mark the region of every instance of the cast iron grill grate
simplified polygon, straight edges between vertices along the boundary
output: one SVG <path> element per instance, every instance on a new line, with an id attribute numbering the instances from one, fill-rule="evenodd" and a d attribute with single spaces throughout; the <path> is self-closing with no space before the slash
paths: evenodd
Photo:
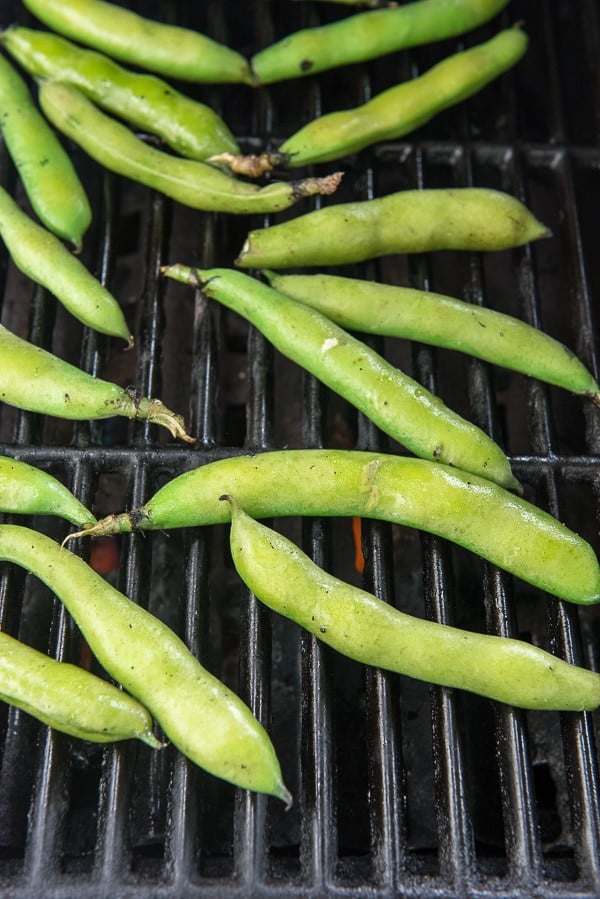
<path id="1" fill-rule="evenodd" d="M 227 897 L 240 896 L 465 897 L 597 896 L 600 892 L 597 717 L 587 714 L 527 713 L 351 664 L 260 607 L 242 588 L 229 562 L 224 527 L 127 536 L 116 542 L 121 564 L 106 577 L 175 627 L 207 666 L 244 696 L 272 733 L 295 804 L 289 813 L 273 801 L 239 792 L 196 769 L 170 748 L 160 754 L 130 744 L 103 749 L 71 740 L 4 706 L 0 712 L 0 885 L 4 897 Z M 1 322 L 92 372 L 157 396 L 185 415 L 199 442 L 192 448 L 173 444 L 148 426 L 118 422 L 72 424 L 0 407 L 0 451 L 44 467 L 68 484 L 99 515 L 138 506 L 170 477 L 216 458 L 274 448 L 332 446 L 398 450 L 360 415 L 285 360 L 240 319 L 158 276 L 160 264 L 177 261 L 230 266 L 248 230 L 270 221 L 194 213 L 100 169 L 71 147 L 96 212 L 83 259 L 121 299 L 137 340 L 134 354 L 80 328 L 43 292 L 32 287 L 1 254 Z M 600 186 L 600 17 L 594 0 L 514 0 L 498 20 L 463 38 L 258 92 L 235 88 L 185 88 L 216 106 L 249 151 L 276 144 L 315 114 L 356 103 L 511 22 L 522 20 L 531 38 L 530 52 L 517 70 L 406 139 L 342 161 L 346 176 L 333 202 L 367 198 L 410 187 L 472 184 L 503 188 L 525 200 L 553 230 L 553 240 L 491 257 L 451 253 L 412 258 L 392 257 L 343 272 L 439 290 L 518 315 L 567 342 L 599 376 L 598 309 L 600 263 L 596 247 L 596 219 Z M 375 346 L 500 440 L 529 496 L 599 547 L 600 415 L 589 403 L 459 355 L 393 340 L 373 340 Z M 366 586 L 403 609 L 474 629 L 519 635 L 598 670 L 599 619 L 596 611 L 568 608 L 438 539 L 376 522 L 363 522 Z M 191 4 L 158 2 L 143 4 L 146 15 L 197 27 L 247 53 L 297 28 L 348 14 L 332 4 L 274 2 Z M 56 599 L 25 573 L 3 565 L 0 580 L 0 626 L 59 658 L 86 662 L 86 648 Z M 323 565 L 357 582 L 349 522 L 334 520 L 276 521 Z M 13 167 L 0 148 L 0 182 L 25 202 Z M 18 3 L 4 2 L 2 22 L 30 21 Z M 62 540 L 64 523 L 38 519 L 27 522 Z M 100 559 L 101 542 L 76 546 L 77 552 Z"/>

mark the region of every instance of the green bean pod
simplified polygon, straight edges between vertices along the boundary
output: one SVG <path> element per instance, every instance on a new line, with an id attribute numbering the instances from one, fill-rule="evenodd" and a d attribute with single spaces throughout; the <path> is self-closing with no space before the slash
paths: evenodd
<path id="1" fill-rule="evenodd" d="M 273 610 L 297 623 L 332 648 L 355 661 L 443 686 L 457 688 L 521 708 L 547 710 L 592 710 L 600 706 L 600 674 L 568 663 L 539 648 L 520 640 L 476 633 L 412 616 L 399 611 L 370 593 L 346 583 L 318 566 L 290 540 L 248 516 L 232 497 L 224 497 L 231 505 L 230 545 L 233 562 L 240 577 L 259 600 Z"/>
<path id="2" fill-rule="evenodd" d="M 594 377 L 578 358 L 563 344 L 541 331 L 512 316 L 437 293 L 352 278 L 322 274 L 310 275 L 281 275 L 274 272 L 264 272 L 270 283 L 276 290 L 312 307 L 344 328 L 386 336 L 404 338 L 432 345 L 456 350 L 588 397 L 596 404 L 600 404 L 600 387 Z"/>
<path id="3" fill-rule="evenodd" d="M 329 387 L 353 404 L 385 432 L 417 456 L 432 461 L 436 460 L 488 478 L 509 489 L 518 489 L 519 485 L 511 471 L 507 457 L 497 444 L 480 429 L 454 412 L 419 383 L 392 365 L 368 346 L 342 329 L 319 312 L 242 273 L 225 269 L 199 270 L 180 265 L 163 268 L 163 274 L 201 288 L 203 293 L 242 315 L 258 328 L 278 350 L 313 374 Z"/>
<path id="4" fill-rule="evenodd" d="M 250 231 L 235 264 L 243 268 L 282 268 L 352 264 L 387 255 L 401 253 L 420 253 L 441 250 L 500 251 L 550 236 L 550 231 L 518 200 L 505 192 L 484 188 L 403 190 L 377 199 L 327 206 L 273 226 Z"/>
<path id="5" fill-rule="evenodd" d="M 192 443 L 196 440 L 187 434 L 183 420 L 168 409 L 160 400 L 137 396 L 136 391 L 93 376 L 19 337 L 0 324 L 0 400 L 21 409 L 71 420 L 101 419 L 118 416 L 149 421 L 166 427 L 174 437 Z"/>
<path id="6" fill-rule="evenodd" d="M 82 48 L 55 34 L 12 25 L 1 36 L 2 46 L 31 76 L 59 81 L 76 86 L 91 100 L 107 111 L 137 128 L 159 136 L 163 142 L 178 154 L 194 159 L 205 160 L 212 155 L 223 152 L 238 153 L 239 149 L 234 136 L 218 114 L 208 106 L 181 93 L 155 76 L 129 71 L 102 54 Z"/>
<path id="7" fill-rule="evenodd" d="M 273 795 L 289 803 L 291 799 L 283 783 L 275 751 L 266 732 L 241 700 L 203 667 L 178 636 L 161 621 L 114 588 L 81 559 L 43 535 L 23 527 L 0 525 L 0 559 L 16 563 L 40 578 L 61 600 L 79 627 L 94 654 L 105 670 L 152 713 L 166 735 L 183 754 L 214 775 L 241 787 Z"/>
<path id="8" fill-rule="evenodd" d="M 350 450 L 283 450 L 214 461 L 170 480 L 138 510 L 112 515 L 74 536 L 97 536 L 141 530 L 162 530 L 228 522 L 231 511 L 218 497 L 232 494 L 253 519 L 285 516 L 353 516 L 377 519 L 420 529 L 459 544 L 523 580 L 567 601 L 587 605 L 600 601 L 600 565 L 591 545 L 543 510 L 489 481 L 444 465 L 406 457 Z"/>
<path id="9" fill-rule="evenodd" d="M 50 727 L 82 740 L 102 743 L 137 738 L 154 748 L 161 748 L 163 744 L 152 734 L 152 720 L 146 708 L 135 699 L 103 679 L 71 663 L 59 662 L 0 631 L 0 699 L 28 713 Z"/>
<path id="10" fill-rule="evenodd" d="M 137 181 L 187 206 L 207 211 L 226 212 L 242 214 L 276 212 L 287 208 L 307 196 L 332 193 L 337 187 L 341 178 L 340 173 L 320 178 L 309 178 L 292 182 L 273 182 L 263 187 L 236 179 L 212 165 L 199 161 L 175 157 L 150 146 L 136 136 L 124 125 L 103 113 L 76 87 L 58 82 L 44 81 L 40 83 L 39 96 L 43 111 L 56 128 L 79 145 L 91 157 L 110 171 Z"/>
<path id="11" fill-rule="evenodd" d="M 182 80 L 211 83 L 253 83 L 248 63 L 242 55 L 205 35 L 187 28 L 151 20 L 115 4 L 98 0 L 61 0 L 60 4 L 53 0 L 24 0 L 24 4 L 30 12 L 56 32 L 117 59 L 159 74 Z"/>
<path id="12" fill-rule="evenodd" d="M 395 8 L 363 12 L 326 25 L 300 30 L 265 48 L 251 58 L 250 64 L 257 83 L 264 84 L 313 74 L 337 67 L 370 60 L 400 50 L 456 36 L 475 28 L 492 18 L 507 5 L 508 0 L 416 0 Z"/>
<path id="13" fill-rule="evenodd" d="M 514 27 L 500 32 L 487 42 L 449 57 L 418 77 L 383 91 L 359 107 L 322 115 L 304 126 L 281 145 L 278 152 L 251 157 L 254 170 L 261 173 L 277 166 L 296 167 L 336 160 L 382 141 L 395 140 L 423 125 L 440 112 L 472 96 L 519 61 L 527 49 L 528 37 L 518 28 Z M 212 161 L 229 164 L 233 171 L 247 171 L 246 158 L 226 151 L 213 157 Z"/>
<path id="14" fill-rule="evenodd" d="M 38 224 L 24 212 L 4 189 L 0 187 L 0 236 L 4 242 L 14 263 L 25 275 L 51 292 L 75 318 L 98 332 L 126 340 L 129 346 L 133 346 L 133 339 L 122 310 L 117 300 L 88 270 L 78 257 L 72 254 L 54 234 Z"/>
<path id="15" fill-rule="evenodd" d="M 0 512 L 29 515 L 48 515 L 60 517 L 80 527 L 96 524 L 96 518 L 62 483 L 45 471 L 21 461 L 0 454 Z"/>
<path id="16" fill-rule="evenodd" d="M 0 54 L 0 131 L 19 174 L 23 186 L 34 211 L 44 225 L 57 236 L 72 243 L 77 250 L 81 247 L 82 239 L 91 221 L 91 209 L 84 189 L 70 159 L 55 134 L 37 108 L 26 84 L 9 61 Z"/>

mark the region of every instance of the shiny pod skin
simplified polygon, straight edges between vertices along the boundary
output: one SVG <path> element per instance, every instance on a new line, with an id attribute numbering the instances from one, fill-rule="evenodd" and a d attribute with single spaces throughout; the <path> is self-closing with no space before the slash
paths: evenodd
<path id="1" fill-rule="evenodd" d="M 382 520 L 417 528 L 444 538 L 466 548 L 525 581 L 563 599 L 584 605 L 600 602 L 600 566 L 592 546 L 545 511 L 488 481 L 439 463 L 405 457 L 360 451 L 315 449 L 311 450 L 282 450 L 218 460 L 185 473 L 169 481 L 139 509 L 109 516 L 80 534 L 94 536 L 143 530 L 168 529 L 223 523 L 230 519 L 230 509 L 219 497 L 226 494 L 233 496 L 253 519 L 286 516 L 352 516 Z"/>
<path id="2" fill-rule="evenodd" d="M 241 700 L 203 667 L 176 634 L 161 621 L 114 588 L 81 559 L 46 536 L 23 527 L 0 525 L 0 559 L 18 564 L 42 580 L 60 599 L 77 624 L 93 653 L 105 670 L 152 713 L 165 734 L 180 751 L 198 765 L 218 777 L 244 788 L 274 795 L 289 803 L 290 797 L 284 785 L 274 749 L 266 732 Z"/>
<path id="3" fill-rule="evenodd" d="M 371 594 L 331 575 L 318 566 L 290 540 L 248 516 L 233 498 L 225 497 L 232 506 L 230 540 L 232 560 L 240 577 L 257 598 L 273 610 L 296 622 L 330 647 L 356 661 L 435 684 L 462 689 L 521 708 L 541 710 L 592 710 L 600 706 L 600 674 L 568 663 L 537 647 L 520 640 L 471 632 L 405 614 Z"/>
<path id="4" fill-rule="evenodd" d="M 25 275 L 51 292 L 75 318 L 95 331 L 126 340 L 129 346 L 133 346 L 133 339 L 122 310 L 117 300 L 89 271 L 79 258 L 72 254 L 58 238 L 45 228 L 39 225 L 22 210 L 4 189 L 0 187 L 0 235 L 6 246 L 14 263 Z"/>
<path id="5" fill-rule="evenodd" d="M 550 235 L 548 229 L 517 199 L 503 192 L 485 188 L 449 188 L 400 191 L 377 199 L 330 205 L 273 226 L 251 231 L 236 262 L 241 268 L 269 268 L 314 267 L 349 264 L 396 253 L 420 253 L 440 250 L 497 251 L 519 246 Z"/>
<path id="6" fill-rule="evenodd" d="M 492 18 L 507 5 L 508 0 L 417 0 L 402 4 L 395 8 L 360 13 L 323 26 L 302 29 L 265 48 L 251 58 L 251 67 L 257 83 L 263 84 L 310 75 L 336 67 L 370 60 L 390 53 L 459 35 L 477 27 Z"/>
<path id="7" fill-rule="evenodd" d="M 152 720 L 146 708 L 135 699 L 103 679 L 71 663 L 59 662 L 0 631 L 0 699 L 30 714 L 50 727 L 82 740 L 102 743 L 137 738 L 157 749 L 163 745 L 152 734 Z"/>
<path id="8" fill-rule="evenodd" d="M 0 454 L 0 512 L 29 515 L 48 515 L 60 517 L 80 527 L 96 524 L 96 518 L 61 482 L 43 470 L 21 461 Z"/>
<path id="9" fill-rule="evenodd" d="M 0 401 L 25 410 L 71 420 L 103 419 L 115 416 L 146 420 L 166 427 L 174 437 L 190 442 L 195 440 L 186 433 L 182 418 L 171 412 L 160 400 L 137 396 L 135 390 L 125 388 L 93 376 L 19 337 L 0 324 Z"/>
<path id="10" fill-rule="evenodd" d="M 163 274 L 201 288 L 203 293 L 242 315 L 261 331 L 278 350 L 316 376 L 325 384 L 354 405 L 379 427 L 415 455 L 432 461 L 436 460 L 485 477 L 510 489 L 519 489 L 506 455 L 488 435 L 450 409 L 420 384 L 392 365 L 364 343 L 348 333 L 317 311 L 238 271 L 223 269 L 196 270 L 179 264 L 163 268 Z"/>
<path id="11" fill-rule="evenodd" d="M 208 211 L 242 214 L 276 212 L 287 208 L 305 197 L 335 192 L 341 178 L 340 174 L 289 182 L 275 181 L 263 187 L 240 180 L 212 165 L 195 160 L 180 158 L 154 148 L 137 137 L 124 125 L 102 112 L 77 88 L 60 82 L 42 81 L 39 88 L 40 105 L 48 118 L 57 129 L 80 146 L 94 160 L 112 172 L 136 181 L 190 207 Z"/>
<path id="12" fill-rule="evenodd" d="M 316 309 L 342 327 L 366 333 L 402 338 L 459 351 L 591 398 L 597 405 L 600 401 L 600 388 L 594 377 L 572 351 L 549 335 L 512 316 L 451 297 L 427 291 L 353 278 L 325 274 L 305 275 L 288 275 L 265 271 L 270 284 L 277 290 Z"/>
<path id="13" fill-rule="evenodd" d="M 86 193 L 66 151 L 35 104 L 27 86 L 13 66 L 4 56 L 0 55 L 0 130 L 32 207 L 42 224 L 59 237 L 71 243 L 78 250 L 81 246 L 83 237 L 91 222 L 92 214 Z"/>
<path id="14" fill-rule="evenodd" d="M 25 0 L 24 5 L 42 22 L 58 33 L 122 61 L 170 77 L 183 80 L 212 83 L 248 83 L 252 81 L 247 61 L 237 52 L 197 31 L 148 19 L 118 5 L 100 0 Z"/>
<path id="15" fill-rule="evenodd" d="M 76 86 L 90 99 L 107 111 L 137 128 L 159 136 L 164 143 L 181 156 L 202 160 L 221 152 L 239 153 L 234 136 L 218 114 L 208 106 L 181 93 L 160 79 L 152 75 L 127 70 L 105 55 L 83 48 L 55 34 L 13 25 L 0 36 L 2 46 L 31 76 L 59 81 Z"/>

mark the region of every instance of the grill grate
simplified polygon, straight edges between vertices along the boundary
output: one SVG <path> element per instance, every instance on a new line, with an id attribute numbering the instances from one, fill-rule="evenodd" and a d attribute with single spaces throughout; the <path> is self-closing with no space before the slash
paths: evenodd
<path id="1" fill-rule="evenodd" d="M 227 557 L 227 529 L 216 527 L 119 537 L 120 567 L 107 575 L 123 591 L 170 623 L 211 670 L 242 694 L 271 732 L 296 804 L 290 810 L 212 779 L 170 748 L 159 754 L 132 744 L 98 748 L 55 733 L 5 705 L 0 710 L 0 886 L 6 899 L 122 896 L 159 899 L 248 896 L 461 897 L 597 896 L 600 892 L 600 819 L 595 715 L 527 713 L 351 664 L 258 605 L 242 588 Z M 192 448 L 174 445 L 147 425 L 113 422 L 72 424 L 0 407 L 0 451 L 46 468 L 66 483 L 99 515 L 140 505 L 168 478 L 218 457 L 287 446 L 398 449 L 364 418 L 272 350 L 263 338 L 234 315 L 157 276 L 161 263 L 230 265 L 250 228 L 269 224 L 269 218 L 200 215 L 104 172 L 71 147 L 97 214 L 82 257 L 122 301 L 137 342 L 132 354 L 85 330 L 17 273 L 3 251 L 0 270 L 0 314 L 4 324 L 97 375 L 135 386 L 184 414 L 199 442 Z M 345 177 L 335 199 L 305 201 L 302 212 L 325 202 L 366 199 L 404 188 L 470 184 L 502 188 L 522 198 L 553 230 L 554 240 L 490 257 L 453 253 L 384 259 L 343 273 L 430 288 L 518 315 L 565 341 L 599 376 L 598 309 L 600 262 L 595 243 L 600 177 L 600 16 L 594 0 L 514 0 L 499 20 L 463 38 L 258 92 L 232 87 L 185 87 L 217 108 L 248 151 L 276 145 L 310 117 L 362 101 L 399 79 L 411 77 L 451 51 L 489 36 L 498 25 L 523 19 L 532 44 L 519 68 L 407 139 L 344 160 Z M 369 338 L 375 346 L 503 443 L 528 496 L 599 547 L 600 415 L 589 403 L 457 354 L 398 341 Z M 457 625 L 530 639 L 571 660 L 600 669 L 598 610 L 566 607 L 440 539 L 376 522 L 364 522 L 365 585 L 400 608 Z M 145 15 L 196 27 L 248 53 L 297 28 L 348 14 L 332 4 L 254 1 L 250 3 L 189 4 L 158 2 L 144 3 Z M 86 662 L 85 650 L 71 621 L 48 591 L 19 570 L 3 565 L 0 580 L 0 627 L 59 658 Z M 357 583 L 348 521 L 276 521 L 324 566 Z M 3 147 L 0 152 L 0 182 L 25 201 Z M 39 518 L 28 523 L 62 540 L 65 524 Z M 3 21 L 31 21 L 17 3 L 2 2 Z M 76 546 L 83 556 L 99 549 L 101 542 Z"/>

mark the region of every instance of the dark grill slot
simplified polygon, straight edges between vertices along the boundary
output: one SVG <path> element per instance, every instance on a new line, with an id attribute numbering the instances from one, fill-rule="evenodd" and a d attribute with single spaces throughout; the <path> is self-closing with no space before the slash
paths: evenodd
<path id="1" fill-rule="evenodd" d="M 3 705 L 0 709 L 0 888 L 6 899 L 93 897 L 357 897 L 596 897 L 600 890 L 600 821 L 596 714 L 529 713 L 353 664 L 262 606 L 241 586 L 229 559 L 227 528 L 221 526 L 116 537 L 119 566 L 105 575 L 129 596 L 171 624 L 208 668 L 246 699 L 271 734 L 295 802 L 289 813 L 277 802 L 235 790 L 195 767 L 170 746 L 160 753 L 130 743 L 104 748 L 70 739 Z M 218 109 L 248 152 L 276 147 L 305 120 L 356 103 L 521 19 L 532 43 L 519 68 L 407 137 L 314 170 L 346 171 L 336 197 L 308 201 L 274 218 L 204 214 L 184 208 L 97 167 L 73 146 L 73 157 L 90 193 L 96 218 L 84 245 L 84 262 L 120 298 L 137 341 L 134 353 L 84 329 L 0 254 L 1 322 L 88 371 L 159 397 L 185 416 L 198 441 L 193 447 L 175 444 L 155 427 L 118 420 L 74 424 L 0 406 L 0 451 L 50 470 L 99 515 L 138 507 L 171 477 L 215 459 L 282 447 L 339 447 L 403 451 L 350 406 L 282 357 L 251 326 L 197 293 L 159 278 L 160 265 L 179 261 L 206 267 L 231 265 L 248 231 L 328 203 L 375 197 L 404 188 L 479 185 L 503 189 L 523 199 L 553 231 L 554 239 L 492 256 L 451 253 L 382 259 L 338 272 L 425 288 L 514 314 L 560 338 L 599 376 L 597 227 L 600 113 L 597 67 L 600 23 L 594 0 L 513 0 L 496 21 L 460 38 L 259 91 L 231 86 L 181 86 Z M 350 521 L 334 519 L 277 519 L 274 525 L 294 538 L 316 561 L 405 611 L 457 626 L 530 640 L 573 662 L 599 670 L 599 611 L 560 603 L 439 538 L 374 521 L 363 521 L 364 577 L 354 569 Z M 598 546 L 600 414 L 589 402 L 457 353 L 396 340 L 368 337 L 367 341 L 506 447 L 527 496 Z M 351 14 L 336 4 L 266 0 L 193 5 L 162 1 L 143 5 L 146 15 L 199 28 L 248 54 L 298 28 Z M 50 592 L 21 570 L 3 564 L 0 573 L 1 628 L 62 660 L 86 663 L 88 653 L 73 623 Z M 63 522 L 3 516 L 3 520 L 29 524 L 60 540 L 70 529 Z M 25 203 L 13 166 L 1 148 L 0 183 Z M 17 3 L 3 3 L 4 21 L 34 22 Z M 72 548 L 87 558 L 102 548 L 82 540 Z"/>

